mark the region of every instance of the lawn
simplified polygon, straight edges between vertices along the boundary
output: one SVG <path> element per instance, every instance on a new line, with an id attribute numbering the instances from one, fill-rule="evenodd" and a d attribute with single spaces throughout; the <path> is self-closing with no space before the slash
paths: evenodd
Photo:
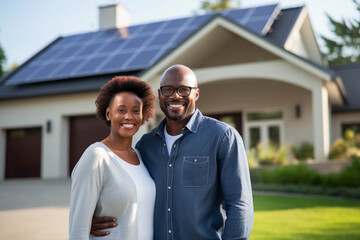
<path id="1" fill-rule="evenodd" d="M 254 199 L 255 217 L 254 224 L 250 239 L 253 240 L 333 240 L 360 240 L 360 201 L 344 199 L 325 198 L 315 197 L 304 197 L 269 195 L 255 195 Z"/>

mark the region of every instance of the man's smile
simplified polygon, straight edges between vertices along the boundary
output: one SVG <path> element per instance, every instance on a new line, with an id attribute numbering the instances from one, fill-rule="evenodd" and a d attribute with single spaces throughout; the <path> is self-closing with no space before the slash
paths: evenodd
<path id="1" fill-rule="evenodd" d="M 184 108 L 185 107 L 185 103 L 181 102 L 169 102 L 171 103 L 166 103 L 166 106 L 171 109 L 175 110 L 179 110 Z"/>

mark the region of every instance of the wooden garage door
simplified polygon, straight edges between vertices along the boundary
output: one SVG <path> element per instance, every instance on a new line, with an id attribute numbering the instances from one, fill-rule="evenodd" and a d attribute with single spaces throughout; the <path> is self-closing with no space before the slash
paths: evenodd
<path id="1" fill-rule="evenodd" d="M 28 128 L 24 129 L 14 129 L 6 131 L 6 165 L 5 178 L 19 178 L 36 177 L 40 177 L 41 165 L 41 128 Z"/>
<path id="2" fill-rule="evenodd" d="M 69 175 L 71 175 L 72 170 L 80 158 L 82 154 L 88 146 L 95 142 L 100 141 L 104 139 L 109 135 L 110 129 L 103 124 L 99 119 L 98 120 L 94 114 L 89 116 L 85 116 L 71 117 L 70 122 L 69 159 Z"/>

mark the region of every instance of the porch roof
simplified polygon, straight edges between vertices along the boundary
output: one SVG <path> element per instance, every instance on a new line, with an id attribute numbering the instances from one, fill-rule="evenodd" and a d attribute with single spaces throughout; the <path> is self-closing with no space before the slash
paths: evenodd
<path id="1" fill-rule="evenodd" d="M 349 65 L 344 65 L 331 67 L 332 70 L 336 72 L 336 74 L 340 76 L 342 80 L 346 93 L 346 105 L 341 107 L 333 107 L 332 110 L 334 112 L 343 112 L 356 111 L 360 110 L 360 64 L 347 64 Z"/>

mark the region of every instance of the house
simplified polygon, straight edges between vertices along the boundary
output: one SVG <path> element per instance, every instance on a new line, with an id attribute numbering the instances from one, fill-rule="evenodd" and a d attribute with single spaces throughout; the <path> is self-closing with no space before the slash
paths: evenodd
<path id="1" fill-rule="evenodd" d="M 360 128 L 360 65 L 351 65 L 329 68 L 323 60 L 312 29 L 306 6 L 282 9 L 276 4 L 225 11 L 191 17 L 131 26 L 125 9 L 117 5 L 100 7 L 100 31 L 60 37 L 50 44 L 12 72 L 0 80 L 0 179 L 25 177 L 66 178 L 84 150 L 90 143 L 101 140 L 107 136 L 109 130 L 95 117 L 95 101 L 100 87 L 115 75 L 137 75 L 150 84 L 157 93 L 161 73 L 171 65 L 180 63 L 192 67 L 198 78 L 201 94 L 196 106 L 204 113 L 233 125 L 243 137 L 247 150 L 261 141 L 265 146 L 270 142 L 297 145 L 306 142 L 313 143 L 316 161 L 326 161 L 331 142 L 341 136 L 345 127 Z M 154 127 L 164 117 L 158 107 L 155 118 L 141 129 L 134 139 L 135 143 L 142 134 Z"/>

